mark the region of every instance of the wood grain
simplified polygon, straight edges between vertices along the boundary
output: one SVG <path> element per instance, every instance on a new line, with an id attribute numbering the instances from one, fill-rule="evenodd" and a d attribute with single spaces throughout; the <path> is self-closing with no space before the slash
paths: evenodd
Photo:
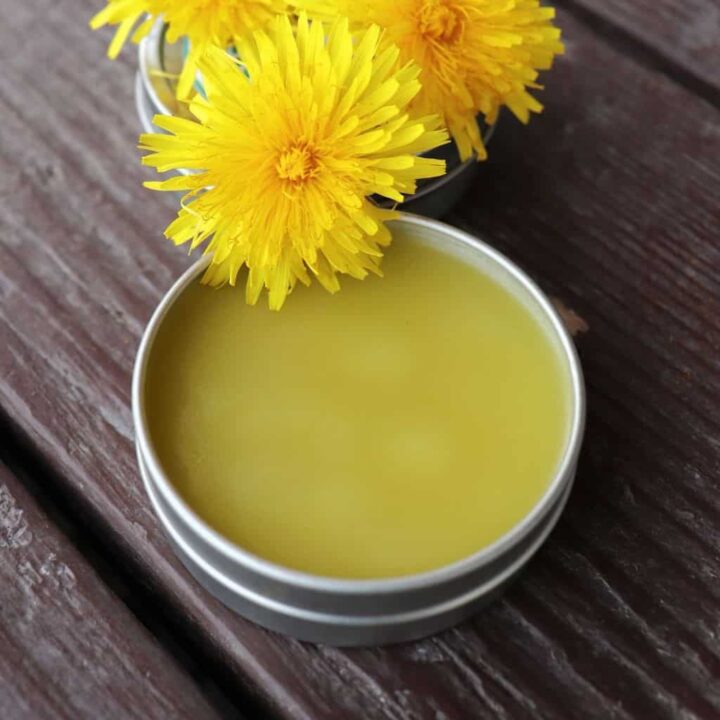
<path id="1" fill-rule="evenodd" d="M 0 464 L 0 668 L 0 716 L 5 720 L 48 718 L 72 720 L 104 718 L 213 718 L 218 716 L 192 681 L 149 633 L 107 589 L 81 555 L 46 517 L 16 478 Z"/>
<path id="2" fill-rule="evenodd" d="M 400 647 L 349 651 L 304 645 L 258 629 L 225 610 L 190 579 L 173 557 L 143 495 L 135 466 L 129 405 L 130 372 L 140 333 L 159 297 L 189 260 L 159 238 L 172 213 L 172 200 L 143 191 L 134 146 L 138 129 L 132 104 L 132 59 L 113 64 L 100 59 L 106 36 L 90 35 L 83 23 L 92 11 L 90 2 L 32 0 L 7 6 L 0 30 L 0 163 L 0 404 L 13 426 L 55 470 L 58 484 L 82 517 L 102 530 L 109 552 L 147 584 L 186 627 L 186 640 L 201 645 L 261 702 L 282 718 L 382 719 L 716 717 L 720 711 L 720 636 L 718 628 L 720 417 L 718 167 L 720 113 L 669 78 L 636 62 L 563 12 L 569 52 L 547 81 L 546 113 L 524 130 L 505 117 L 477 185 L 450 220 L 486 238 L 531 271 L 541 284 L 585 320 L 590 328 L 579 340 L 590 392 L 590 423 L 577 485 L 559 528 L 516 586 L 475 620 L 431 640 Z M 47 19 L 41 42 L 29 42 L 40 14 Z"/>
<path id="3" fill-rule="evenodd" d="M 635 51 L 652 64 L 664 66 L 672 74 L 671 62 L 676 68 L 677 74 L 696 86 L 720 105 L 720 4 L 715 0 L 652 0 L 558 0 L 558 4 L 570 8 L 579 8 L 587 12 L 583 14 L 590 25 L 621 41 L 618 35 L 633 37 L 637 41 Z M 694 78 L 700 82 L 693 83 Z"/>

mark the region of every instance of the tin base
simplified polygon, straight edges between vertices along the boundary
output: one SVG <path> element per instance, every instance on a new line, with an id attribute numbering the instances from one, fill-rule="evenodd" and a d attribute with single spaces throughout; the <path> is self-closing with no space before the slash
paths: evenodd
<path id="1" fill-rule="evenodd" d="M 439 632 L 455 625 L 471 616 L 501 594 L 543 543 L 554 527 L 561 514 L 571 490 L 572 480 L 568 484 L 563 495 L 559 497 L 549 517 L 516 553 L 514 559 L 488 581 L 479 583 L 460 596 L 418 610 L 393 614 L 369 614 L 350 616 L 319 612 L 292 605 L 279 599 L 267 597 L 234 581 L 203 556 L 201 551 L 175 530 L 167 507 L 154 489 L 141 455 L 138 449 L 138 460 L 141 476 L 155 512 L 159 517 L 174 550 L 186 568 L 197 581 L 226 606 L 265 628 L 305 641 L 341 647 L 376 646 L 416 640 Z"/>
<path id="2" fill-rule="evenodd" d="M 274 564 L 233 544 L 202 521 L 182 499 L 163 470 L 151 443 L 144 407 L 146 368 L 156 333 L 171 305 L 204 270 L 210 258 L 204 257 L 188 270 L 167 294 L 152 317 L 139 348 L 133 382 L 133 411 L 139 467 L 150 501 L 178 556 L 197 580 L 227 606 L 263 626 L 303 640 L 346 646 L 362 646 L 399 642 L 426 636 L 461 621 L 497 595 L 528 561 L 555 526 L 571 489 L 584 426 L 584 389 L 579 362 L 571 340 L 551 303 L 523 272 L 491 247 L 452 227 L 406 213 L 391 224 L 414 242 L 428 245 L 476 266 L 509 289 L 546 328 L 550 339 L 556 344 L 567 369 L 571 408 L 567 444 L 563 458 L 544 495 L 525 518 L 495 542 L 462 560 L 425 573 L 375 580 L 351 580 L 311 575 Z"/>

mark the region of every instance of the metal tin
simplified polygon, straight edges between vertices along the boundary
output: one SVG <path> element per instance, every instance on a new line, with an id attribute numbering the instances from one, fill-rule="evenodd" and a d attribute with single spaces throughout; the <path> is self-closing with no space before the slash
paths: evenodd
<path id="1" fill-rule="evenodd" d="M 178 114 L 189 116 L 185 105 L 175 100 L 175 85 L 172 78 L 179 75 L 183 63 L 180 43 L 171 44 L 166 41 L 162 22 L 158 22 L 139 44 L 139 69 L 135 84 L 135 102 L 141 125 L 145 132 L 163 132 L 151 122 L 155 114 Z M 420 182 L 418 190 L 397 207 L 401 210 L 436 218 L 444 217 L 455 206 L 484 167 L 474 157 L 461 162 L 454 143 L 450 143 L 428 154 L 446 160 L 448 170 L 444 176 Z M 486 147 L 491 140 L 496 125 L 484 126 L 483 141 Z M 395 207 L 394 202 L 378 197 L 377 204 L 382 207 Z"/>
<path id="2" fill-rule="evenodd" d="M 571 489 L 584 428 L 585 405 L 582 372 L 571 338 L 547 297 L 517 266 L 485 243 L 448 225 L 405 213 L 394 225 L 409 230 L 413 241 L 431 245 L 481 268 L 510 290 L 540 322 L 557 347 L 566 366 L 571 400 L 571 418 L 566 447 L 555 476 L 531 512 L 499 540 L 462 560 L 430 572 L 380 580 L 348 580 L 316 576 L 282 567 L 250 553 L 216 533 L 184 502 L 161 467 L 150 440 L 144 408 L 145 371 L 156 333 L 175 300 L 208 264 L 208 257 L 200 259 L 179 279 L 162 300 L 151 319 L 140 344 L 133 376 L 132 399 L 138 464 L 151 503 L 178 556 L 196 579 L 223 603 L 261 625 L 304 640 L 342 646 L 372 645 L 403 641 L 423 637 L 459 622 L 498 594 L 535 553 L 557 522 Z"/>

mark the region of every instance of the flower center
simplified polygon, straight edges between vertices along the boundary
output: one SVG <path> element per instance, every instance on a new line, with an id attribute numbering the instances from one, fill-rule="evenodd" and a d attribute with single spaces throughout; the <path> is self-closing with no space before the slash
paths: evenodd
<path id="1" fill-rule="evenodd" d="M 315 150 L 306 141 L 301 141 L 293 144 L 280 153 L 275 167 L 278 174 L 279 178 L 295 183 L 301 183 L 313 177 L 317 172 L 319 164 Z"/>
<path id="2" fill-rule="evenodd" d="M 429 39 L 448 44 L 454 44 L 461 38 L 464 28 L 466 16 L 461 7 L 449 0 L 423 0 L 418 15 L 418 27 L 420 34 Z"/>

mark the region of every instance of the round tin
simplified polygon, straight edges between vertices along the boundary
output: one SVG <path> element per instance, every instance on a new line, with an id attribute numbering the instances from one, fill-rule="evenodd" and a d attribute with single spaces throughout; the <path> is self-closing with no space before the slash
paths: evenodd
<path id="1" fill-rule="evenodd" d="M 144 406 L 146 368 L 156 334 L 172 304 L 205 268 L 210 258 L 201 258 L 174 284 L 155 310 L 140 344 L 133 376 L 132 401 L 139 469 L 151 503 L 178 556 L 195 578 L 223 603 L 261 625 L 304 640 L 342 646 L 372 645 L 415 639 L 446 628 L 467 617 L 502 590 L 535 553 L 557 522 L 571 489 L 584 428 L 585 404 L 582 372 L 571 338 L 546 296 L 516 265 L 485 243 L 448 225 L 405 213 L 393 224 L 409 230 L 414 242 L 425 243 L 452 254 L 491 275 L 518 298 L 543 326 L 566 364 L 571 403 L 571 415 L 566 446 L 554 477 L 531 512 L 500 539 L 465 559 L 429 572 L 381 580 L 350 580 L 316 576 L 282 567 L 248 552 L 216 533 L 184 502 L 161 467 L 150 438 Z"/>
<path id="2" fill-rule="evenodd" d="M 158 21 L 147 36 L 139 42 L 139 69 L 135 83 L 135 102 L 143 132 L 164 132 L 153 124 L 152 120 L 155 114 L 189 116 L 186 106 L 175 99 L 175 85 L 173 78 L 179 76 L 183 61 L 181 43 L 167 43 L 165 36 L 165 29 L 162 22 Z M 435 218 L 443 217 L 455 206 L 484 167 L 473 157 L 461 162 L 454 143 L 451 142 L 427 154 L 447 161 L 447 173 L 441 177 L 420 181 L 417 192 L 398 205 L 398 209 Z M 483 141 L 487 147 L 495 130 L 495 125 L 484 126 Z M 395 207 L 397 203 L 383 198 L 377 198 L 376 202 L 381 207 Z"/>

